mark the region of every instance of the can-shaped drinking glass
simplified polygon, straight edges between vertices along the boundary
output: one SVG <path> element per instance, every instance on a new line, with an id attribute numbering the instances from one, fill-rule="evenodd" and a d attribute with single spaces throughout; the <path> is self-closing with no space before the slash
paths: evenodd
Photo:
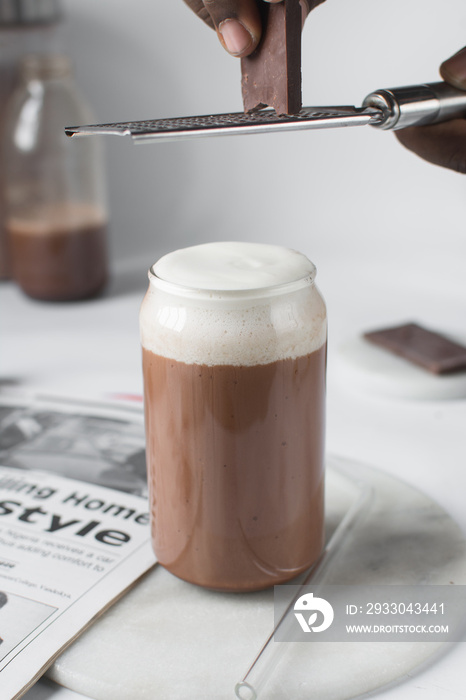
<path id="1" fill-rule="evenodd" d="M 146 445 L 153 548 L 160 563 L 178 577 L 201 586 L 224 591 L 252 591 L 287 582 L 317 561 L 324 543 L 324 451 L 326 346 L 327 328 L 325 303 L 315 284 L 315 267 L 303 254 L 275 245 L 221 241 L 180 249 L 163 257 L 149 270 L 149 287 L 141 307 L 140 322 L 143 362 Z"/>

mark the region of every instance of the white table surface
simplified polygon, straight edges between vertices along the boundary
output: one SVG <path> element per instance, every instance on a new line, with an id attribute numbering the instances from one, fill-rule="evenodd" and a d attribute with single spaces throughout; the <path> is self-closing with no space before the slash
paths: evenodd
<path id="1" fill-rule="evenodd" d="M 414 320 L 457 336 L 466 335 L 466 287 L 446 275 L 433 286 L 430 276 L 420 274 L 414 282 L 411 275 L 394 274 L 393 265 L 380 261 L 375 268 L 336 258 L 320 266 L 318 281 L 327 301 L 329 316 L 329 339 L 327 448 L 329 452 L 367 463 L 411 483 L 438 501 L 466 533 L 465 495 L 466 491 L 466 400 L 411 400 L 384 396 L 344 385 L 337 377 L 338 351 L 341 344 L 365 330 L 387 324 Z M 3 283 L 0 290 L 2 349 L 0 364 L 0 387 L 12 385 L 39 393 L 95 396 L 142 393 L 137 315 L 145 286 L 144 272 L 133 277 L 129 275 L 117 277 L 102 298 L 90 302 L 70 304 L 50 304 L 28 300 L 12 283 Z M 460 644 L 425 669 L 401 680 L 397 686 L 379 691 L 372 696 L 386 700 L 455 700 L 466 697 L 464 644 Z M 77 700 L 83 696 L 41 679 L 26 695 L 27 700 Z"/>

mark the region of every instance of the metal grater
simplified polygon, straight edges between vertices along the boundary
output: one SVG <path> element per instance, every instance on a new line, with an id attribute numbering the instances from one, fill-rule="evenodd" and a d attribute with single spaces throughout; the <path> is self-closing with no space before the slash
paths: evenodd
<path id="1" fill-rule="evenodd" d="M 368 94 L 360 108 L 352 106 L 320 107 L 303 107 L 297 115 L 278 115 L 270 109 L 247 113 L 242 112 L 222 114 L 79 126 L 65 128 L 66 135 L 73 137 L 100 134 L 130 135 L 135 143 L 146 143 L 212 136 L 263 133 L 298 130 L 370 125 L 383 129 L 401 129 L 409 126 L 441 122 L 466 117 L 466 93 L 442 82 L 381 90 Z"/>
<path id="2" fill-rule="evenodd" d="M 345 107 L 314 107 L 302 108 L 297 115 L 278 115 L 272 110 L 263 110 L 251 113 L 235 113 L 162 119 L 72 127 L 67 127 L 65 131 L 69 136 L 88 135 L 96 133 L 105 134 L 131 135 L 136 143 L 163 139 L 169 140 L 209 136 L 297 130 L 307 128 L 326 128 L 342 126 L 364 125 L 380 121 L 380 109 Z"/>

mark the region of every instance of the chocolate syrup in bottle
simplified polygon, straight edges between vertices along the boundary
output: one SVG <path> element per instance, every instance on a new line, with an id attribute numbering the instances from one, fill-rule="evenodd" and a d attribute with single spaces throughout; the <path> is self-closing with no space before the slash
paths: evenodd
<path id="1" fill-rule="evenodd" d="M 4 145 L 6 159 L 5 172 L 6 219 L 5 226 L 8 236 L 14 279 L 26 294 L 37 299 L 53 301 L 70 301 L 93 297 L 101 291 L 107 280 L 106 230 L 107 222 L 100 142 L 96 140 L 71 140 L 65 135 L 63 125 L 94 118 L 74 85 L 70 61 L 64 54 L 35 54 L 23 58 L 20 69 L 21 81 L 10 102 Z"/>

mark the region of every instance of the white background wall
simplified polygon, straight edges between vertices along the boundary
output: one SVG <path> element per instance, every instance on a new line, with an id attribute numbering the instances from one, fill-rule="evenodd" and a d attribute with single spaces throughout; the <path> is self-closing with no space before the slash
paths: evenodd
<path id="1" fill-rule="evenodd" d="M 380 257 L 393 259 L 393 280 L 403 275 L 438 283 L 440 270 L 442 286 L 463 278 L 466 255 L 465 177 L 426 163 L 402 148 L 391 134 L 368 127 L 314 132 L 234 137 L 187 142 L 134 146 L 129 138 L 102 137 L 105 141 L 112 226 L 111 250 L 114 262 L 142 269 L 170 249 L 208 240 L 241 239 L 281 243 L 302 250 L 318 265 L 320 282 L 327 266 L 358 256 L 375 268 Z M 224 52 L 213 33 L 178 0 L 65 0 L 67 21 L 63 29 L 67 50 L 74 60 L 79 83 L 93 105 L 98 121 L 115 121 L 242 110 L 239 62 Z M 367 93 L 375 89 L 438 79 L 438 64 L 466 43 L 466 3 L 462 0 L 329 0 L 310 15 L 303 33 L 303 104 L 360 104 Z"/>

